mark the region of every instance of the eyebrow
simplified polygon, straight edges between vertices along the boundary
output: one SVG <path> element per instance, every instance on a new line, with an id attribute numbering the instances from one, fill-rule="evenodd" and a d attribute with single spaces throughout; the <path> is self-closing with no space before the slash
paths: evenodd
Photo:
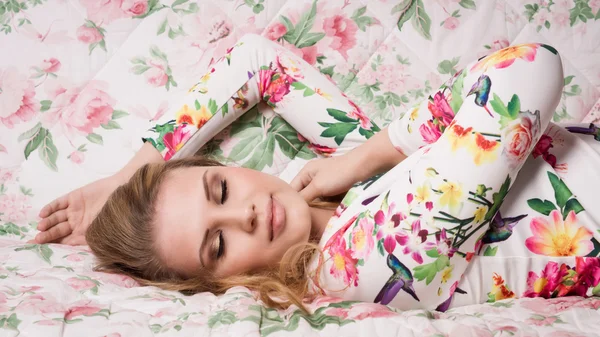
<path id="1" fill-rule="evenodd" d="M 203 268 L 205 268 L 205 264 L 203 260 L 203 254 L 205 247 L 206 246 L 209 233 L 209 229 L 206 229 L 205 233 L 203 237 L 199 251 L 199 257 L 200 263 Z M 207 201 L 210 201 L 210 196 L 207 176 L 208 170 L 206 170 L 202 177 L 204 190 Z"/>

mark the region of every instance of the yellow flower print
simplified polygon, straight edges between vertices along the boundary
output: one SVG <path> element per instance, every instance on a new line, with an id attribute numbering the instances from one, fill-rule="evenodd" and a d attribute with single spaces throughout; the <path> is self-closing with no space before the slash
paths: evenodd
<path id="1" fill-rule="evenodd" d="M 476 209 L 474 216 L 474 221 L 477 223 L 481 223 L 483 220 L 486 214 L 487 214 L 488 208 L 487 206 L 481 206 Z"/>
<path id="2" fill-rule="evenodd" d="M 322 91 L 321 89 L 317 88 L 316 87 L 315 91 L 317 94 L 326 99 L 329 101 L 333 100 L 332 99 L 331 95 L 328 94 Z"/>
<path id="3" fill-rule="evenodd" d="M 442 207 L 447 206 L 451 209 L 455 209 L 459 207 L 462 200 L 463 193 L 462 188 L 460 184 L 446 181 L 441 184 L 438 191 L 442 192 L 442 196 L 440 197 L 439 202 Z"/>
<path id="4" fill-rule="evenodd" d="M 441 278 L 441 283 L 447 283 L 452 277 L 453 265 L 450 266 L 443 270 Z"/>
<path id="5" fill-rule="evenodd" d="M 200 110 L 198 110 L 191 108 L 185 103 L 176 113 L 176 125 L 187 124 L 192 125 L 199 129 L 212 117 L 212 114 L 210 113 L 205 105 L 201 106 Z"/>
<path id="6" fill-rule="evenodd" d="M 428 201 L 431 199 L 431 185 L 427 182 L 426 182 L 421 185 L 417 187 L 414 195 L 414 199 L 418 202 L 420 203 Z"/>
<path id="7" fill-rule="evenodd" d="M 450 142 L 452 151 L 455 152 L 459 148 L 466 146 L 471 138 L 472 127 L 465 128 L 453 122 L 449 127 L 448 138 Z"/>
<path id="8" fill-rule="evenodd" d="M 409 120 L 414 121 L 418 118 L 419 107 L 417 106 L 415 107 L 414 107 L 410 113 Z"/>
<path id="9" fill-rule="evenodd" d="M 493 140 L 487 140 L 484 136 L 479 133 L 475 133 L 474 141 L 469 143 L 469 150 L 473 156 L 474 163 L 478 166 L 484 163 L 490 163 L 496 160 L 498 151 L 500 148 L 500 142 Z"/>

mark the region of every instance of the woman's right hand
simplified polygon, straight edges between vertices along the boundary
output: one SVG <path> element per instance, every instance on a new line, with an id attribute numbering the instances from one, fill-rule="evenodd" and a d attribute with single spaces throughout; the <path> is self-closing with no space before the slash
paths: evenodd
<path id="1" fill-rule="evenodd" d="M 65 195 L 56 199 L 43 207 L 39 214 L 42 219 L 38 224 L 37 228 L 40 232 L 36 236 L 30 243 L 44 244 L 45 243 L 58 243 L 72 245 L 86 245 L 85 235 L 88 227 L 104 205 L 111 193 L 120 185 L 121 181 L 117 175 L 98 180 L 82 187 L 72 191 Z"/>

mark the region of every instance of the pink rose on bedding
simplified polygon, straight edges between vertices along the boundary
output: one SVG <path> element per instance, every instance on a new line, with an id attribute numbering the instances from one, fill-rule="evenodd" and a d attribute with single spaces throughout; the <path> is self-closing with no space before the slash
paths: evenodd
<path id="1" fill-rule="evenodd" d="M 83 291 L 91 289 L 97 287 L 97 284 L 93 281 L 89 279 L 83 279 L 79 278 L 73 277 L 66 280 L 66 283 L 74 289 L 79 291 Z"/>
<path id="2" fill-rule="evenodd" d="M 26 195 L 20 194 L 4 194 L 0 196 L 0 213 L 2 213 L 0 216 L 0 221 L 5 221 L 16 222 L 21 221 L 26 219 L 28 211 L 32 208 L 30 201 L 30 197 Z"/>
<path id="3" fill-rule="evenodd" d="M 373 126 L 371 122 L 369 117 L 364 113 L 360 107 L 350 100 L 348 100 L 348 102 L 353 108 L 353 110 L 348 113 L 347 116 L 351 118 L 356 119 L 359 121 L 361 127 L 366 130 L 370 130 Z"/>
<path id="4" fill-rule="evenodd" d="M 126 17 L 131 15 L 125 12 L 122 8 L 123 0 L 80 0 L 80 3 L 83 5 L 87 12 L 87 18 L 92 21 L 99 25 L 102 24 L 107 24 L 117 19 Z"/>
<path id="5" fill-rule="evenodd" d="M 0 120 L 8 129 L 13 128 L 15 124 L 30 121 L 40 109 L 40 104 L 35 98 L 35 88 L 33 82 L 29 80 L 26 76 L 19 73 L 14 67 L 4 69 L 0 69 Z"/>
<path id="6" fill-rule="evenodd" d="M 76 164 L 80 164 L 84 161 L 85 157 L 84 153 L 80 151 L 73 151 L 68 157 L 72 162 Z"/>
<path id="7" fill-rule="evenodd" d="M 75 87 L 63 82 L 57 81 L 49 86 L 49 94 L 53 101 L 52 108 L 44 114 L 43 121 L 49 128 L 58 123 L 68 135 L 73 136 L 77 134 L 82 135 L 86 135 L 92 133 L 95 128 L 110 121 L 114 110 L 113 106 L 116 102 L 106 91 L 106 83 L 92 80 L 86 85 L 82 87 Z"/>
<path id="8" fill-rule="evenodd" d="M 63 257 L 67 260 L 71 262 L 80 262 L 86 259 L 80 254 L 76 253 L 73 253 Z"/>
<path id="9" fill-rule="evenodd" d="M 460 24 L 460 22 L 458 18 L 454 17 L 450 16 L 452 17 L 449 17 L 445 20 L 443 25 L 444 27 L 445 28 L 449 30 L 453 30 L 457 28 Z"/>
<path id="10" fill-rule="evenodd" d="M 51 59 L 47 59 L 43 60 L 42 64 L 39 68 L 46 73 L 53 73 L 57 72 L 60 68 L 61 67 L 61 63 L 58 59 L 54 58 L 49 58 Z"/>
<path id="11" fill-rule="evenodd" d="M 12 183 L 17 181 L 17 169 L 0 169 L 0 184 L 7 184 Z"/>
<path id="12" fill-rule="evenodd" d="M 402 315 L 393 311 L 388 307 L 380 304 L 372 303 L 357 303 L 349 309 L 348 316 L 354 320 L 363 320 L 369 318 L 396 317 Z"/>
<path id="13" fill-rule="evenodd" d="M 275 41 L 282 37 L 287 33 L 287 29 L 286 28 L 283 24 L 278 22 L 268 28 L 267 29 L 265 35 L 268 39 Z"/>
<path id="14" fill-rule="evenodd" d="M 93 27 L 88 27 L 84 25 L 83 25 L 78 28 L 76 32 L 77 38 L 80 42 L 88 44 L 95 43 L 100 41 L 104 38 L 100 31 L 97 28 Z"/>
<path id="15" fill-rule="evenodd" d="M 337 14 L 323 20 L 323 29 L 326 35 L 332 38 L 332 41 L 329 46 L 333 49 L 337 51 L 346 59 L 348 58 L 348 51 L 356 45 L 356 34 L 358 30 L 358 27 L 354 21 L 342 15 Z"/>
<path id="16" fill-rule="evenodd" d="M 101 308 L 94 306 L 74 306 L 70 308 L 69 308 L 65 314 L 65 320 L 71 320 L 79 316 L 87 316 L 92 315 L 99 312 Z"/>
<path id="17" fill-rule="evenodd" d="M 524 162 L 528 155 L 533 142 L 537 137 L 540 131 L 539 111 L 537 111 L 533 114 L 528 111 L 520 113 L 518 118 L 505 127 L 502 131 L 501 140 L 503 147 L 503 156 L 509 161 L 509 166 L 513 168 L 518 166 Z"/>
<path id="18" fill-rule="evenodd" d="M 592 12 L 597 14 L 600 9 L 600 0 L 590 0 L 588 4 L 592 9 Z"/>
<path id="19" fill-rule="evenodd" d="M 145 72 L 145 76 L 148 84 L 157 87 L 161 87 L 166 84 L 168 80 L 168 76 L 165 71 L 164 65 L 157 64 L 150 62 L 151 68 Z"/>
<path id="20" fill-rule="evenodd" d="M 125 13 L 130 15 L 133 16 L 139 16 L 145 14 L 148 8 L 148 1 L 146 0 L 124 0 L 121 6 L 121 8 Z"/>
<path id="21" fill-rule="evenodd" d="M 291 44 L 285 44 L 286 49 L 287 49 L 296 55 L 300 57 L 309 64 L 311 65 L 315 65 L 316 63 L 318 52 L 317 46 L 315 45 L 309 47 L 301 48 L 301 49 Z"/>
<path id="22" fill-rule="evenodd" d="M 65 311 L 64 306 L 49 295 L 47 297 L 37 294 L 28 297 L 19 303 L 15 311 L 22 313 L 33 315 L 43 314 L 50 313 L 59 313 Z"/>

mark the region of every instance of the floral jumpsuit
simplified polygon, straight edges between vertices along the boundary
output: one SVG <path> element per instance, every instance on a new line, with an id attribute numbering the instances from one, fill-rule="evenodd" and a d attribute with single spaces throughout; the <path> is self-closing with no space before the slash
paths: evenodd
<path id="1" fill-rule="evenodd" d="M 468 66 L 432 95 L 389 125 L 390 143 L 409 157 L 386 173 L 355 185 L 348 193 L 329 222 L 320 243 L 324 256 L 314 258 L 309 276 L 311 289 L 315 292 L 352 300 L 372 301 L 404 309 L 422 308 L 444 310 L 452 306 L 521 297 L 587 296 L 600 293 L 599 233 L 597 227 L 600 211 L 593 208 L 593 181 L 600 163 L 600 133 L 594 125 L 559 126 L 550 122 L 563 88 L 562 64 L 556 49 L 543 44 L 524 44 L 498 51 Z M 259 36 L 247 35 L 219 59 L 190 91 L 176 111 L 161 118 L 148 132 L 147 138 L 167 159 L 191 155 L 219 132 L 259 102 L 266 103 L 298 132 L 298 138 L 309 141 L 309 149 L 322 156 L 341 155 L 362 144 L 381 128 L 321 73 L 284 48 Z"/>

